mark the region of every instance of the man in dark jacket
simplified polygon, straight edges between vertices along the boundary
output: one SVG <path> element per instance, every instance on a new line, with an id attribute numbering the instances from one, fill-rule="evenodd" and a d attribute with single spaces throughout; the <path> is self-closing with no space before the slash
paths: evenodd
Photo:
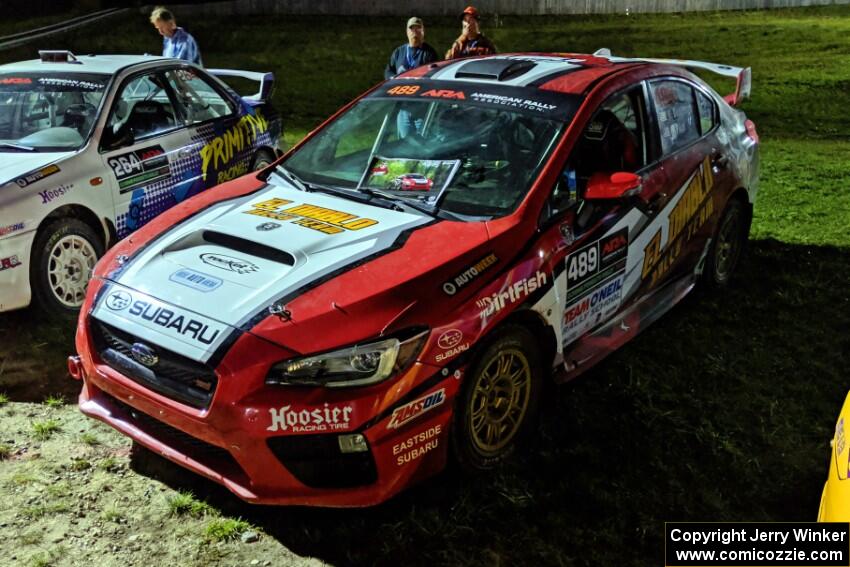
<path id="1" fill-rule="evenodd" d="M 469 6 L 461 13 L 462 23 L 462 33 L 455 41 L 446 54 L 446 59 L 455 59 L 473 56 L 478 56 L 491 55 L 496 53 L 496 48 L 492 41 L 487 38 L 480 30 L 479 15 L 477 10 L 474 6 Z"/>
<path id="2" fill-rule="evenodd" d="M 407 22 L 407 32 L 408 42 L 396 48 L 393 52 L 384 73 L 385 79 L 389 79 L 404 72 L 422 65 L 433 62 L 438 60 L 438 56 L 434 48 L 424 42 L 425 29 L 422 19 L 412 16 Z"/>

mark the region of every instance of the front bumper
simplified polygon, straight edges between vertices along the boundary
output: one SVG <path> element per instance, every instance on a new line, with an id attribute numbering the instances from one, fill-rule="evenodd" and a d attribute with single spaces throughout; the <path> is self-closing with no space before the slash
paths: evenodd
<path id="1" fill-rule="evenodd" d="M 35 231 L 25 233 L 15 234 L 0 239 L 0 312 L 26 307 L 31 302 L 31 291 L 29 275 L 30 271 L 30 258 Z"/>
<path id="2" fill-rule="evenodd" d="M 195 408 L 156 392 L 101 362 L 82 320 L 78 329 L 77 346 L 82 362 L 84 384 L 79 401 L 82 412 L 111 426 L 167 459 L 221 484 L 246 501 L 254 503 L 340 507 L 370 506 L 383 502 L 406 487 L 441 470 L 445 466 L 452 400 L 459 384 L 459 371 L 445 378 L 438 368 L 418 363 L 402 376 L 377 386 L 344 390 L 270 387 L 262 383 L 269 364 L 246 361 L 280 360 L 280 349 L 250 335 L 242 335 L 217 367 L 218 384 L 208 408 Z M 361 433 L 368 441 L 368 452 L 342 453 L 338 436 Z M 426 411 L 405 412 L 405 421 L 393 417 L 394 410 L 430 396 L 440 400 Z"/>

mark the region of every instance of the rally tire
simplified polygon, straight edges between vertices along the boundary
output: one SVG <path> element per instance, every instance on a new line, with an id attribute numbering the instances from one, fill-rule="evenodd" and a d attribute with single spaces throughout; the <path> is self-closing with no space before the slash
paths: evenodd
<path id="1" fill-rule="evenodd" d="M 64 218 L 53 222 L 40 231 L 35 238 L 30 268 L 30 278 L 33 295 L 33 302 L 40 311 L 52 318 L 70 318 L 76 316 L 85 298 L 85 292 L 96 262 L 104 254 L 104 245 L 93 229 L 81 220 L 74 218 Z"/>
<path id="2" fill-rule="evenodd" d="M 509 458 L 534 427 L 539 406 L 543 372 L 542 356 L 534 337 L 526 327 L 508 325 L 496 331 L 476 357 L 465 377 L 456 404 L 451 431 L 451 443 L 453 456 L 462 470 L 472 473 L 493 469 Z"/>
<path id="3" fill-rule="evenodd" d="M 256 152 L 252 164 L 252 171 L 258 171 L 263 169 L 267 167 L 273 163 L 276 159 L 273 153 L 266 149 L 261 149 Z"/>
<path id="4" fill-rule="evenodd" d="M 713 237 L 702 274 L 702 280 L 708 287 L 723 288 L 731 281 L 745 251 L 749 232 L 749 218 L 745 203 L 740 198 L 733 198 L 727 205 L 721 216 Z"/>

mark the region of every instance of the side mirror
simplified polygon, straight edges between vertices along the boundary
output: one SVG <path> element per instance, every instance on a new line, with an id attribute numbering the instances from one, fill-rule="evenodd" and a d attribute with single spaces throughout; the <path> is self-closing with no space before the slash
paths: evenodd
<path id="1" fill-rule="evenodd" d="M 625 172 L 619 172 L 611 174 L 603 172 L 599 172 L 592 175 L 588 182 L 584 197 L 587 200 L 604 200 L 617 199 L 634 195 L 640 192 L 642 183 L 641 177 L 633 173 Z"/>

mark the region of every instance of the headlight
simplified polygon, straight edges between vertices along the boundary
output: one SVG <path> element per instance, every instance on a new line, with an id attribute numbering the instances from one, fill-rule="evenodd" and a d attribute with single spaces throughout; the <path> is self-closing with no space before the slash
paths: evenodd
<path id="1" fill-rule="evenodd" d="M 266 384 L 275 385 L 306 385 L 336 387 L 345 387 L 371 385 L 383 381 L 403 370 L 414 360 L 421 350 L 428 335 L 428 330 L 416 329 L 392 338 L 351 347 L 318 355 L 287 360 L 273 366 L 266 379 Z"/>

